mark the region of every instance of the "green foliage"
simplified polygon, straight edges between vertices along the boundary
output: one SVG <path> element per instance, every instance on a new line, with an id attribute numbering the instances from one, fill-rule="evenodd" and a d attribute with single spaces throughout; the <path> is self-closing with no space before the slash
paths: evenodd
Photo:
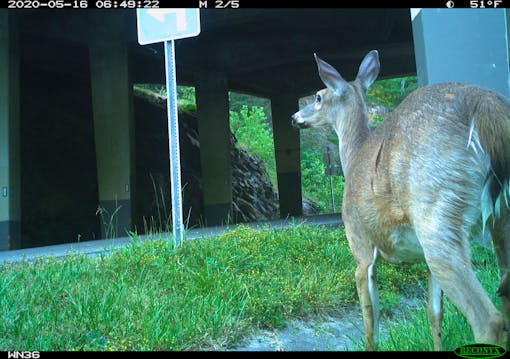
<path id="1" fill-rule="evenodd" d="M 403 99 L 411 92 L 418 88 L 417 76 L 411 76 L 409 77 L 396 78 L 376 81 L 372 84 L 367 93 L 367 99 L 370 101 L 387 107 L 393 109 L 398 106 Z"/>
<path id="2" fill-rule="evenodd" d="M 143 91 L 147 93 L 157 94 L 161 96 L 166 97 L 167 94 L 166 85 L 162 84 L 135 84 L 134 87 L 135 88 L 140 91 Z"/>
<path id="3" fill-rule="evenodd" d="M 247 99 L 252 98 L 251 102 L 257 102 L 255 98 L 245 95 L 231 93 L 231 108 L 238 111 L 230 110 L 230 127 L 240 144 L 261 159 L 264 163 L 274 187 L 277 188 L 276 167 L 274 153 L 274 146 L 272 129 L 266 115 L 268 109 L 260 106 L 240 104 L 239 101 L 247 101 Z M 302 172 L 302 186 L 305 197 L 314 201 L 318 206 L 321 213 L 332 213 L 331 202 L 331 195 L 329 178 L 324 175 L 325 166 L 323 162 L 321 153 L 316 153 L 314 149 L 307 146 L 302 146 L 301 160 Z M 343 189 L 343 176 L 333 176 L 333 194 L 335 198 L 335 210 L 340 211 Z M 269 104 L 260 100 L 259 104 Z"/>
<path id="4" fill-rule="evenodd" d="M 234 92 L 229 92 L 229 103 L 230 111 L 237 112 L 241 112 L 244 106 L 248 106 L 249 109 L 255 106 L 263 109 L 264 114 L 266 118 L 270 121 L 271 117 L 271 107 L 270 100 L 264 98 L 253 96 L 246 94 Z"/>
<path id="5" fill-rule="evenodd" d="M 372 117 L 375 123 L 375 126 L 377 126 L 381 123 L 383 122 L 384 118 L 381 116 L 377 114 L 376 115 L 372 115 L 374 116 Z"/>
<path id="6" fill-rule="evenodd" d="M 179 110 L 190 111 L 195 111 L 196 107 L 195 88 L 193 87 L 181 86 L 177 86 L 177 95 Z M 166 94 L 166 88 L 165 90 L 165 96 Z"/>
<path id="7" fill-rule="evenodd" d="M 72 256 L 62 259 L 47 258 L 0 267 L 0 350 L 100 350 L 182 350 L 221 349 L 232 346 L 255 327 L 281 327 L 291 318 L 304 317 L 316 313 L 331 313 L 341 306 L 357 301 L 354 279 L 354 264 L 343 231 L 299 225 L 282 230 L 255 230 L 242 226 L 219 237 L 186 242 L 176 250 L 172 246 L 172 239 L 158 239 L 142 242 L 134 240 L 129 246 L 98 257 Z M 396 291 L 421 279 L 422 269 L 411 268 L 409 272 L 388 272 L 388 278 Z M 379 273 L 383 277 L 386 270 L 382 265 Z"/>
<path id="8" fill-rule="evenodd" d="M 276 177 L 276 166 L 274 154 L 274 150 L 273 135 L 263 108 L 258 106 L 252 106 L 242 105 L 239 112 L 230 111 L 230 127 L 232 132 L 238 140 L 239 144 L 261 159 L 264 163 L 274 187 L 276 187 L 277 180 Z"/>
<path id="9" fill-rule="evenodd" d="M 184 86 L 177 86 L 177 95 L 179 111 L 196 111 L 195 89 L 194 87 Z M 165 98 L 167 97 L 167 90 L 166 85 L 162 84 L 135 84 L 133 87 L 135 91 L 142 92 L 153 96 L 156 95 Z"/>
<path id="10" fill-rule="evenodd" d="M 319 207 L 320 213 L 329 213 L 333 212 L 331 198 L 331 187 L 333 190 L 333 194 L 335 201 L 335 209 L 338 213 L 341 208 L 344 184 L 344 180 L 343 176 L 332 176 L 333 187 L 330 186 L 330 177 L 325 175 L 325 170 L 326 166 L 323 161 L 322 153 L 317 151 L 310 147 L 306 146 L 302 146 L 301 151 L 301 162 L 302 186 L 305 197 L 314 201 Z"/>

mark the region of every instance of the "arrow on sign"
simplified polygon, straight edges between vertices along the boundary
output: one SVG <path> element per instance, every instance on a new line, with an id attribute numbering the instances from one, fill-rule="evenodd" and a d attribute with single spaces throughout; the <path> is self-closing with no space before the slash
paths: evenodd
<path id="1" fill-rule="evenodd" d="M 165 23 L 165 16 L 168 14 L 175 14 L 176 18 L 176 25 L 177 31 L 186 31 L 186 14 L 185 9 L 177 8 L 171 8 L 169 9 L 149 9 L 147 12 L 148 15 L 151 16 L 161 23 Z"/>

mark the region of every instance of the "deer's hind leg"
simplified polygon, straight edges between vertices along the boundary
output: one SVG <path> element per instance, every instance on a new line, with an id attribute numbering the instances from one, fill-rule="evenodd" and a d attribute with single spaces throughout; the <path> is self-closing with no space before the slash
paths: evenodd
<path id="1" fill-rule="evenodd" d="M 377 350 L 379 335 L 379 298 L 375 273 L 375 268 L 377 260 L 377 249 L 366 240 L 358 237 L 349 230 L 348 225 L 346 225 L 346 232 L 350 248 L 356 263 L 356 273 L 355 271 L 356 286 L 362 314 L 365 334 L 365 350 L 370 351 Z"/>
<path id="2" fill-rule="evenodd" d="M 442 329 L 443 309 L 443 294 L 438 281 L 434 278 L 429 269 L 428 278 L 428 304 L 427 308 L 428 318 L 431 326 L 432 338 L 433 338 L 434 350 L 441 351 L 443 346 L 442 337 Z"/>
<path id="3" fill-rule="evenodd" d="M 471 263 L 470 243 L 468 239 L 467 231 L 462 231 L 462 226 L 447 220 L 448 217 L 431 215 L 433 225 L 428 221 L 422 221 L 417 229 L 417 234 L 423 249 L 426 261 L 432 275 L 437 281 L 446 295 L 467 319 L 471 327 L 476 341 L 488 343 L 502 344 L 503 320 L 501 314 L 495 307 L 477 278 L 472 268 Z"/>
<path id="4" fill-rule="evenodd" d="M 510 350 L 510 340 L 508 332 L 510 319 L 509 278 L 510 250 L 510 218 L 508 210 L 504 210 L 504 214 L 495 221 L 493 226 L 490 229 L 493 245 L 499 268 L 501 281 L 497 293 L 501 299 L 504 319 L 505 323 L 506 336 L 504 344 Z"/>

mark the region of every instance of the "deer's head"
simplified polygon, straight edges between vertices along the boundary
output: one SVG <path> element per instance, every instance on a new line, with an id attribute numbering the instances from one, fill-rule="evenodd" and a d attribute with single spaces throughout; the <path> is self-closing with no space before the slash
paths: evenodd
<path id="1" fill-rule="evenodd" d="M 380 67 L 379 59 L 377 50 L 371 50 L 365 57 L 361 63 L 356 79 L 350 83 L 346 81 L 335 68 L 314 54 L 318 67 L 319 75 L 326 88 L 318 91 L 313 102 L 296 113 L 292 117 L 292 125 L 299 128 L 317 127 L 321 127 L 326 125 L 337 126 L 337 122 L 342 120 L 353 107 L 353 105 L 359 104 L 361 92 L 365 93 L 370 85 L 374 82 L 379 73 Z"/>

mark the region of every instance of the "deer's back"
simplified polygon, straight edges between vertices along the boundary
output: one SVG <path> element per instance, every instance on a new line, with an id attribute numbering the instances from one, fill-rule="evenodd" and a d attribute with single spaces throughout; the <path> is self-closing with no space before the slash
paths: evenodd
<path id="1" fill-rule="evenodd" d="M 434 164 L 429 170 L 440 169 L 446 171 L 474 167 L 473 163 L 468 163 L 467 159 L 476 154 L 476 149 L 471 145 L 477 135 L 482 149 L 490 161 L 490 167 L 501 182 L 510 179 L 510 104 L 508 100 L 496 92 L 473 85 L 458 83 L 444 83 L 429 86 L 416 90 L 402 102 L 393 113 L 392 119 L 388 123 L 389 131 L 383 129 L 383 136 L 393 144 L 396 150 L 406 154 L 408 162 L 417 166 Z M 428 174 L 435 178 L 433 171 Z M 452 179 L 451 174 L 447 178 Z"/>

